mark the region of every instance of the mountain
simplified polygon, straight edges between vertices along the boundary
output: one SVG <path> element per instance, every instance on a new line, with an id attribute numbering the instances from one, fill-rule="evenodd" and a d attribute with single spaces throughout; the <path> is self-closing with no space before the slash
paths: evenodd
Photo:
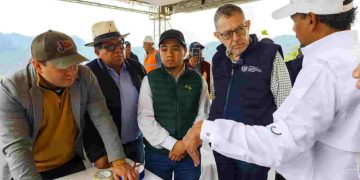
<path id="1" fill-rule="evenodd" d="M 31 43 L 31 38 L 18 34 L 1 34 L 0 32 L 0 75 L 7 75 L 24 66 L 29 59 L 30 55 L 30 48 L 26 45 Z"/>
<path id="2" fill-rule="evenodd" d="M 211 63 L 212 62 L 212 58 L 214 54 L 215 54 L 217 50 L 216 49 L 218 45 L 219 47 L 220 43 L 219 41 L 212 41 L 210 42 L 209 42 L 204 45 L 205 47 L 203 54 L 203 55 L 205 59 L 206 60 Z"/>
<path id="3" fill-rule="evenodd" d="M 294 50 L 295 47 L 300 45 L 300 43 L 296 37 L 292 35 L 283 35 L 273 38 L 273 39 L 275 43 L 281 45 L 283 51 L 285 56 L 290 53 L 290 52 Z"/>
<path id="4" fill-rule="evenodd" d="M 7 34 L 0 33 L 0 76 L 6 76 L 11 74 L 15 71 L 23 67 L 28 63 L 31 56 L 30 48 L 33 37 L 26 36 L 19 34 L 15 33 Z M 287 55 L 293 48 L 299 44 L 295 36 L 283 35 L 274 38 L 275 43 L 281 45 L 283 49 L 284 55 Z M 90 60 L 96 58 L 95 54 L 92 47 L 85 47 L 86 42 L 80 38 L 76 36 L 72 36 L 73 39 L 80 53 Z M 212 60 L 212 56 L 216 53 L 216 48 L 220 43 L 217 41 L 212 41 L 202 45 L 206 46 L 203 53 L 204 58 L 209 62 L 213 61 Z M 132 51 L 138 56 L 142 64 L 145 52 L 142 46 L 138 46 L 136 47 L 132 47 Z M 188 43 L 187 47 L 190 45 Z"/>
<path id="5" fill-rule="evenodd" d="M 221 43 L 213 41 L 206 44 L 204 44 L 205 48 L 203 54 L 204 58 L 209 62 L 211 62 L 212 58 L 216 51 L 216 47 Z M 138 46 L 136 47 L 132 47 L 132 52 L 138 56 L 141 63 L 143 63 L 144 55 L 145 57 L 145 52 L 143 48 L 143 47 Z M 157 49 L 159 48 L 155 45 L 154 44 L 155 49 Z M 188 48 L 190 44 L 187 44 L 187 46 Z"/>
<path id="6" fill-rule="evenodd" d="M 94 48 L 92 47 L 88 47 L 84 45 L 88 42 L 86 42 L 82 39 L 76 36 L 72 36 L 73 39 L 77 47 L 79 53 L 86 57 L 88 60 L 92 60 L 98 57 L 96 55 L 94 52 Z"/>
<path id="7" fill-rule="evenodd" d="M 143 47 L 141 46 L 132 46 L 132 52 L 138 56 L 140 63 L 143 63 L 144 58 L 145 54 L 145 51 Z"/>
<path id="8" fill-rule="evenodd" d="M 15 71 L 23 67 L 28 63 L 31 56 L 31 48 L 30 50 L 31 43 L 34 37 L 25 36 L 20 34 L 15 33 L 7 34 L 0 33 L 0 75 L 5 76 L 12 74 Z M 96 56 L 93 51 L 93 48 L 88 47 L 84 47 L 85 41 L 78 37 L 72 36 L 73 39 L 80 53 L 90 60 L 95 58 Z"/>

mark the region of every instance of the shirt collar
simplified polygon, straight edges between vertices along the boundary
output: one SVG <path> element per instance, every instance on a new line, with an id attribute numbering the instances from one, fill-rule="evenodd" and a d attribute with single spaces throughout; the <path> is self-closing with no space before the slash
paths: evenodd
<path id="1" fill-rule="evenodd" d="M 181 77 L 184 73 L 186 68 L 185 67 L 185 63 L 183 63 L 183 67 L 181 71 L 178 73 L 176 77 L 174 77 L 176 81 L 180 78 L 178 77 Z M 172 77 L 172 75 L 164 66 L 165 71 L 171 75 Z"/>
<path id="2" fill-rule="evenodd" d="M 225 52 L 227 57 L 233 62 L 231 63 L 238 63 L 239 60 L 247 53 L 251 51 L 256 47 L 258 42 L 258 38 L 257 38 L 256 34 L 250 34 L 249 37 L 249 41 L 250 41 L 248 46 L 245 50 L 240 56 L 239 59 L 234 58 L 234 57 L 230 49 L 226 48 L 226 52 Z"/>
<path id="3" fill-rule="evenodd" d="M 53 85 L 48 82 L 38 73 L 36 73 L 37 77 L 37 86 L 43 89 L 45 89 L 50 90 L 55 92 L 56 94 L 61 95 L 62 93 L 65 89 L 66 88 L 57 87 Z"/>
<path id="4" fill-rule="evenodd" d="M 358 31 L 348 30 L 346 31 L 341 31 L 333 33 L 314 42 L 301 49 L 302 52 L 304 56 L 303 65 L 305 66 L 310 63 L 312 63 L 313 59 L 321 55 L 325 52 L 328 52 L 337 48 L 338 47 L 346 47 L 358 41 Z"/>
<path id="5" fill-rule="evenodd" d="M 239 60 L 235 58 L 234 57 L 230 49 L 227 48 L 226 51 L 226 56 L 234 63 L 235 63 Z"/>
<path id="6" fill-rule="evenodd" d="M 113 71 L 113 69 L 102 61 L 101 59 L 97 59 L 98 63 L 103 70 L 104 66 L 108 71 Z M 126 64 L 124 59 L 124 62 L 121 68 L 120 72 L 122 72 L 126 70 Z"/>

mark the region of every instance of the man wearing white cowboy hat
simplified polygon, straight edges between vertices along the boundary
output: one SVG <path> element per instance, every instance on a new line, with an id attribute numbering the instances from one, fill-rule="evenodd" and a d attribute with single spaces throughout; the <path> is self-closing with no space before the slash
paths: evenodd
<path id="1" fill-rule="evenodd" d="M 267 126 L 250 126 L 235 122 L 218 119 L 214 121 L 205 120 L 194 124 L 185 137 L 184 143 L 189 153 L 198 163 L 197 151 L 196 147 L 200 144 L 201 140 L 212 143 L 212 149 L 226 156 L 264 166 L 273 167 L 287 179 L 294 180 L 352 180 L 359 179 L 360 127 L 360 91 L 355 88 L 356 80 L 351 77 L 353 69 L 357 66 L 360 60 L 360 45 L 357 32 L 349 30 L 355 18 L 355 9 L 352 0 L 292 0 L 290 4 L 274 12 L 273 17 L 277 19 L 290 16 L 294 22 L 293 28 L 300 42 L 306 46 L 302 51 L 304 55 L 303 68 L 300 72 L 289 96 L 274 114 L 274 123 Z"/>
<path id="2" fill-rule="evenodd" d="M 143 138 L 138 126 L 137 119 L 137 106 L 140 86 L 143 77 L 147 74 L 141 64 L 135 61 L 125 61 L 124 50 L 124 38 L 129 34 L 121 35 L 113 21 L 102 21 L 92 25 L 92 32 L 94 41 L 85 45 L 88 46 L 93 46 L 95 54 L 99 57 L 86 65 L 93 71 L 98 81 L 106 100 L 107 106 L 114 122 L 117 128 L 126 157 L 135 162 L 144 163 L 144 157 Z M 101 168 L 108 168 L 110 166 L 103 142 L 96 129 L 91 121 L 86 121 L 84 132 L 84 147 L 91 162 L 95 162 L 96 167 Z M 113 166 L 121 165 L 124 173 L 133 171 L 125 160 L 112 162 Z M 88 119 L 87 115 L 84 119 Z"/>

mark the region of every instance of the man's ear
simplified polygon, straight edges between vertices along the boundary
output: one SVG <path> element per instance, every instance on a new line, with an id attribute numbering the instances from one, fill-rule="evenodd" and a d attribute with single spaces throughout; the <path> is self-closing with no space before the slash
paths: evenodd
<path id="1" fill-rule="evenodd" d="M 219 32 L 215 32 L 213 33 L 216 38 L 220 40 L 220 39 L 219 35 L 220 36 Z"/>
<path id="2" fill-rule="evenodd" d="M 100 52 L 99 53 L 99 49 L 95 48 L 97 49 L 94 49 L 95 54 L 98 56 L 99 56 Z"/>
<path id="3" fill-rule="evenodd" d="M 41 74 L 42 72 L 42 66 L 40 62 L 34 59 L 32 59 L 31 62 L 37 72 Z"/>
<path id="4" fill-rule="evenodd" d="M 250 20 L 246 20 L 245 23 L 248 29 L 249 32 L 250 30 L 251 21 Z"/>
<path id="5" fill-rule="evenodd" d="M 308 20 L 308 24 L 310 29 L 310 31 L 314 31 L 318 26 L 320 22 L 319 21 L 317 17 L 314 13 L 310 12 L 307 16 Z"/>

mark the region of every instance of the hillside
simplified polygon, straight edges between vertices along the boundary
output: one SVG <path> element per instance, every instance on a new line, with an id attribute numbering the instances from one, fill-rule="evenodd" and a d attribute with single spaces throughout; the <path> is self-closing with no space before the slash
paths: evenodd
<path id="1" fill-rule="evenodd" d="M 23 67 L 28 63 L 31 56 L 30 48 L 33 37 L 26 36 L 19 34 L 14 33 L 8 34 L 4 34 L 0 33 L 0 75 L 5 76 L 9 75 L 15 71 Z M 77 37 L 72 37 L 75 42 L 80 53 L 89 59 L 95 58 L 92 48 L 87 47 L 83 46 L 85 43 L 83 40 Z"/>
<path id="2" fill-rule="evenodd" d="M 23 67 L 27 64 L 31 56 L 30 49 L 31 42 L 33 37 L 26 36 L 19 34 L 14 33 L 6 34 L 0 33 L 0 76 L 6 76 Z M 285 56 L 295 46 L 299 44 L 297 40 L 294 36 L 284 35 L 282 36 L 274 37 L 274 41 L 282 46 Z M 73 38 L 78 48 L 79 52 L 90 60 L 96 58 L 92 47 L 85 47 L 86 42 L 79 37 L 73 36 Z M 221 43 L 212 41 L 205 44 L 204 56 L 207 61 L 211 62 L 213 56 L 216 51 L 216 47 Z M 133 47 L 133 52 L 138 55 L 140 61 L 142 63 L 145 52 L 141 45 L 137 47 Z"/>
<path id="3" fill-rule="evenodd" d="M 298 40 L 295 36 L 289 35 L 281 35 L 283 36 L 278 36 L 274 38 L 273 39 L 275 43 L 281 45 L 283 51 L 285 56 L 289 53 L 295 49 L 293 48 L 300 45 L 298 44 L 300 44 Z"/>

